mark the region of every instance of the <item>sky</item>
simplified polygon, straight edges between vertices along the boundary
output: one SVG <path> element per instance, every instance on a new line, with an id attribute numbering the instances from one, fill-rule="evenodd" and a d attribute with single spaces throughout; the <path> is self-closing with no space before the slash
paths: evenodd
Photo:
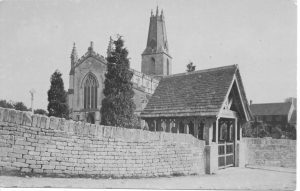
<path id="1" fill-rule="evenodd" d="M 50 76 L 57 69 L 62 72 L 65 88 L 68 89 L 69 83 L 70 58 L 73 42 L 76 43 L 77 51 L 80 58 L 87 50 L 91 40 L 94 42 L 94 50 L 105 57 L 110 35 L 115 38 L 117 34 L 122 35 L 129 53 L 132 68 L 141 71 L 141 54 L 146 46 L 151 9 L 155 10 L 157 5 L 164 11 L 169 49 L 169 53 L 173 57 L 172 70 L 173 74 L 185 72 L 187 64 L 192 61 L 198 70 L 234 64 L 238 64 L 248 101 L 253 99 L 253 103 L 274 102 L 281 102 L 288 97 L 296 97 L 297 77 L 297 7 L 294 1 L 290 0 L 160 0 L 53 0 L 34 1 L 30 0 L 10 1 L 2 0 L 0 4 L 0 99 L 16 101 L 21 101 L 30 107 L 30 90 L 35 88 L 35 108 L 47 109 L 47 92 L 50 87 Z"/>

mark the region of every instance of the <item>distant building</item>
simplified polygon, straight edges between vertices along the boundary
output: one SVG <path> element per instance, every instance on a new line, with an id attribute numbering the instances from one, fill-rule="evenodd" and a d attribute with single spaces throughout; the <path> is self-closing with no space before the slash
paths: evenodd
<path id="1" fill-rule="evenodd" d="M 91 44 L 86 53 L 79 59 L 76 48 L 74 43 L 73 49 L 71 55 L 71 67 L 69 75 L 68 105 L 70 112 L 70 117 L 74 120 L 87 121 L 87 122 L 99 124 L 101 120 L 100 110 L 102 101 L 104 97 L 103 92 L 105 78 L 105 74 L 107 70 L 107 62 L 104 56 L 102 56 L 95 52 L 93 45 L 93 41 Z M 158 7 L 155 15 L 151 12 L 150 22 L 146 47 L 142 54 L 141 72 L 131 69 L 134 74 L 132 80 L 135 94 L 134 96 L 134 100 L 136 107 L 135 114 L 139 115 L 146 105 L 149 99 L 158 85 L 160 78 L 167 75 L 171 74 L 172 62 L 172 58 L 169 53 L 169 49 L 167 40 L 164 16 L 162 10 L 160 14 L 159 13 Z M 112 50 L 112 40 L 111 38 L 107 50 L 108 56 Z"/>
<path id="2" fill-rule="evenodd" d="M 277 127 L 284 131 L 286 131 L 290 128 L 292 127 L 296 127 L 296 109 L 295 105 L 292 100 L 288 102 L 276 103 L 266 103 L 254 104 L 250 104 L 250 108 L 256 122 L 262 122 L 268 125 L 267 132 L 272 133 L 274 128 Z"/>

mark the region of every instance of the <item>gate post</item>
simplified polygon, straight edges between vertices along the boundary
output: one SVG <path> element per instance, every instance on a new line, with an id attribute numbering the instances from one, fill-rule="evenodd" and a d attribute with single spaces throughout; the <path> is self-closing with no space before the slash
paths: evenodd
<path id="1" fill-rule="evenodd" d="M 215 119 L 207 119 L 205 122 L 204 129 L 206 145 L 205 148 L 205 164 L 206 174 L 212 174 L 217 172 L 218 168 L 218 146 L 216 142 L 212 142 L 213 134 L 213 124 L 215 121 Z"/>

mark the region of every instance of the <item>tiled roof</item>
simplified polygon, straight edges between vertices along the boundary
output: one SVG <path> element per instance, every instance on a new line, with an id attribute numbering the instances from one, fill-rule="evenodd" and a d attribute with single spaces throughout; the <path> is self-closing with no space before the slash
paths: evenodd
<path id="1" fill-rule="evenodd" d="M 238 69 L 236 64 L 228 66 L 186 73 L 172 75 L 162 78 L 158 86 L 141 115 L 141 117 L 178 116 L 208 116 L 217 115 L 220 110 L 232 81 L 235 73 Z"/>
<path id="2" fill-rule="evenodd" d="M 291 103 L 287 102 L 282 102 L 284 103 L 270 103 L 252 104 L 251 103 L 250 108 L 252 112 L 252 113 L 254 116 L 261 115 L 288 115 L 289 112 L 291 107 Z"/>

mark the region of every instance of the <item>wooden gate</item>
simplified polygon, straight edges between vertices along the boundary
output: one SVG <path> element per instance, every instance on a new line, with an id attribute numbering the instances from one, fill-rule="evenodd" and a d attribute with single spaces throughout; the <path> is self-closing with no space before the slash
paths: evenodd
<path id="1" fill-rule="evenodd" d="M 234 134 L 235 126 L 234 128 L 235 122 L 234 124 L 234 119 L 223 119 L 219 121 L 219 130 L 218 149 L 218 167 L 220 168 L 224 168 L 232 166 L 234 166 L 234 153 L 235 155 L 234 148 L 234 144 L 235 136 L 234 138 L 235 132 Z"/>
<path id="2" fill-rule="evenodd" d="M 219 168 L 224 168 L 228 167 L 233 166 L 234 162 L 234 143 L 232 142 L 224 142 L 222 145 L 221 142 L 218 146 L 218 164 Z"/>

